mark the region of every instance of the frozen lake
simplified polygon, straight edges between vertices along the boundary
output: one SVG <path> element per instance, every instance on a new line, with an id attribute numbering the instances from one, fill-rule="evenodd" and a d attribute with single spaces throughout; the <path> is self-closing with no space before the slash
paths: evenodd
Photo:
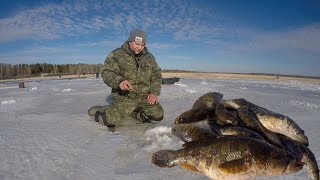
<path id="1" fill-rule="evenodd" d="M 160 101 L 165 111 L 164 120 L 157 124 L 137 124 L 130 120 L 123 126 L 112 132 L 105 127 L 97 123 L 87 115 L 87 109 L 94 105 L 103 105 L 111 103 L 110 94 L 111 89 L 105 85 L 101 79 L 86 78 L 88 79 L 43 80 L 24 83 L 27 88 L 19 89 L 17 84 L 11 83 L 0 83 L 0 180 L 25 179 L 35 180 L 39 179 L 98 180 L 104 179 L 113 180 L 169 180 L 173 179 L 196 180 L 208 180 L 206 176 L 185 170 L 178 167 L 168 168 L 160 168 L 151 164 L 151 157 L 152 153 L 161 149 L 179 149 L 182 142 L 171 134 L 171 126 L 175 118 L 183 112 L 191 108 L 196 99 L 207 92 L 214 91 L 224 94 L 224 99 L 243 98 L 265 108 L 291 117 L 305 132 L 309 139 L 310 147 L 320 164 L 320 133 L 319 129 L 320 105 L 320 85 L 291 81 L 229 80 L 197 79 L 181 79 L 176 85 L 163 85 Z M 306 168 L 296 173 L 279 177 L 259 177 L 255 179 L 308 179 Z"/>

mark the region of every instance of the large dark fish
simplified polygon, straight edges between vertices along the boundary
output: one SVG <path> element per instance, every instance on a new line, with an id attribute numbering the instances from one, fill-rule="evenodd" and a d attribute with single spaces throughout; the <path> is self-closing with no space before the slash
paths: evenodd
<path id="1" fill-rule="evenodd" d="M 225 100 L 221 101 L 227 109 L 228 108 L 238 110 L 239 108 L 243 108 L 247 109 L 252 106 L 256 106 L 256 105 L 248 101 L 243 98 L 241 98 L 237 99 Z M 262 109 L 267 110 L 265 109 L 261 107 Z"/>
<path id="2" fill-rule="evenodd" d="M 196 109 L 191 109 L 186 111 L 180 115 L 176 118 L 174 124 L 189 123 L 200 121 L 204 120 L 209 118 L 209 117 L 214 115 L 214 110 L 210 108 L 200 108 Z"/>
<path id="3" fill-rule="evenodd" d="M 216 92 L 209 92 L 198 98 L 198 99 L 194 104 L 192 108 L 192 109 L 186 111 L 180 115 L 176 118 L 174 124 L 186 123 L 190 123 L 194 122 L 201 121 L 210 117 L 214 116 L 214 110 L 216 106 L 217 103 L 223 98 L 223 94 Z"/>
<path id="4" fill-rule="evenodd" d="M 276 113 L 256 105 L 241 98 L 242 99 L 238 99 L 226 100 L 223 102 L 225 107 L 230 108 L 238 109 L 241 108 L 247 109 L 255 114 L 255 115 L 259 121 L 264 127 L 273 132 L 276 133 L 282 134 L 292 139 L 300 142 L 306 145 L 308 145 L 308 138 L 304 135 L 304 131 L 290 118 L 281 114 Z"/>
<path id="5" fill-rule="evenodd" d="M 231 126 L 226 126 L 217 124 L 213 125 L 212 123 L 209 123 L 211 129 L 207 129 L 206 127 L 197 126 L 199 125 L 192 123 L 188 123 L 190 124 L 174 124 L 171 131 L 173 135 L 174 135 L 180 139 L 185 142 L 199 141 L 207 139 L 213 139 L 218 138 L 222 136 L 237 136 L 250 137 L 266 141 L 263 137 L 254 131 L 251 130 L 243 127 Z"/>
<path id="6" fill-rule="evenodd" d="M 221 136 L 221 135 L 214 131 L 198 127 L 191 124 L 177 124 L 172 127 L 172 134 L 179 138 L 180 139 L 185 142 L 199 141 L 205 139 L 213 139 Z"/>
<path id="7" fill-rule="evenodd" d="M 218 92 L 209 92 L 198 98 L 198 99 L 194 104 L 192 108 L 192 109 L 207 108 L 215 108 L 215 105 L 222 100 L 223 96 L 224 95 Z"/>
<path id="8" fill-rule="evenodd" d="M 292 139 L 300 142 L 306 145 L 309 145 L 308 140 L 308 138 L 304 135 L 304 131 L 290 118 L 287 116 L 271 112 L 257 110 L 252 108 L 252 112 L 255 113 L 260 123 L 265 127 L 271 131 L 277 133 L 284 135 Z"/>
<path id="9" fill-rule="evenodd" d="M 279 137 L 286 150 L 294 155 L 297 160 L 299 160 L 304 163 L 306 167 L 308 172 L 308 176 L 313 180 L 319 180 L 319 171 L 317 162 L 315 157 L 311 150 L 306 146 L 300 142 L 296 141 L 293 140 L 285 136 L 281 135 L 279 135 Z"/>
<path id="10" fill-rule="evenodd" d="M 193 171 L 203 173 L 211 179 L 229 179 L 231 180 L 252 178 L 258 176 L 276 176 L 296 172 L 302 169 L 303 165 L 287 152 L 271 145 L 270 144 L 260 140 L 246 137 L 222 137 L 206 142 L 199 142 L 198 144 L 175 151 L 171 150 L 161 150 L 153 154 L 152 159 L 152 163 L 160 167 L 172 167 L 177 165 L 183 168 Z"/>
<path id="11" fill-rule="evenodd" d="M 243 122 L 236 116 L 231 112 L 228 111 L 221 103 L 217 103 L 216 106 L 214 113 L 215 114 L 215 118 L 219 124 L 223 125 L 227 125 L 230 124 L 236 126 L 244 126 Z"/>
<path id="12" fill-rule="evenodd" d="M 243 127 L 231 126 L 224 126 L 220 128 L 220 133 L 224 136 L 236 136 L 249 137 L 262 140 L 265 141 L 265 140 L 261 135 L 256 132 L 249 129 Z"/>
<path id="13" fill-rule="evenodd" d="M 247 127 L 255 131 L 261 135 L 270 142 L 278 147 L 284 148 L 283 147 L 279 138 L 276 134 L 267 129 L 263 126 L 261 124 L 257 118 L 253 113 L 248 110 L 244 108 L 239 108 L 238 111 L 238 115 L 242 121 L 243 121 L 246 126 Z"/>

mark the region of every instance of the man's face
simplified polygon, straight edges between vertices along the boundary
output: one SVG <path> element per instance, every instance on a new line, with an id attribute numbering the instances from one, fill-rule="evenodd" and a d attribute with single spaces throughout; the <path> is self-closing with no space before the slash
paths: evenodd
<path id="1" fill-rule="evenodd" d="M 136 54 L 140 54 L 138 53 L 142 52 L 145 47 L 145 44 L 141 42 L 139 42 L 133 41 L 129 43 L 130 49 Z"/>

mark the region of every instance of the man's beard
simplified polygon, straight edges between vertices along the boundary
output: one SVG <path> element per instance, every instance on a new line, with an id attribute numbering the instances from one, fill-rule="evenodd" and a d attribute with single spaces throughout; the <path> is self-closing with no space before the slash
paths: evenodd
<path id="1" fill-rule="evenodd" d="M 131 50 L 132 53 L 136 55 L 140 54 L 142 51 L 141 49 L 141 51 L 137 50 Z"/>
<path id="2" fill-rule="evenodd" d="M 136 55 L 141 53 L 143 51 L 141 50 L 133 50 L 134 54 L 136 54 Z"/>

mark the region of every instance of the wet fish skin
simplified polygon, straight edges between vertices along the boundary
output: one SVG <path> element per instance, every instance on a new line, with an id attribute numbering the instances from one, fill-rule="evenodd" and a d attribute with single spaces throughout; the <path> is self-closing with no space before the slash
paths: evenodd
<path id="1" fill-rule="evenodd" d="M 306 145 L 308 145 L 308 139 L 305 135 L 303 130 L 290 118 L 281 114 L 276 113 L 269 110 L 261 107 L 250 102 L 242 98 L 238 99 L 227 100 L 223 101 L 224 106 L 230 108 L 237 109 L 237 110 L 241 108 L 247 109 L 254 113 L 261 124 L 267 129 L 275 133 L 283 134 L 284 135 L 291 138 L 291 139 L 296 140 Z"/>
<path id="2" fill-rule="evenodd" d="M 186 111 L 180 115 L 176 118 L 174 124 L 186 123 L 190 123 L 200 121 L 206 119 L 210 116 L 213 116 L 213 109 L 209 108 L 201 108 L 197 109 L 191 109 Z"/>
<path id="3" fill-rule="evenodd" d="M 238 98 L 240 99 L 236 99 L 224 100 L 223 99 L 222 104 L 227 108 L 238 110 L 240 108 L 248 108 L 250 105 L 248 101 L 247 101 L 243 98 Z"/>
<path id="4" fill-rule="evenodd" d="M 286 150 L 287 151 L 293 154 L 294 156 L 297 160 L 302 162 L 305 163 L 306 169 L 307 167 L 308 175 L 311 180 L 319 180 L 319 170 L 318 166 L 317 161 L 312 151 L 306 146 L 300 142 L 293 140 L 283 135 L 279 135 L 279 137 Z"/>
<path id="5" fill-rule="evenodd" d="M 217 103 L 216 105 L 215 112 L 215 118 L 219 124 L 226 125 L 231 124 L 237 126 L 244 126 L 243 122 L 236 116 L 234 116 L 234 114 L 228 111 L 221 103 Z"/>
<path id="6" fill-rule="evenodd" d="M 308 172 L 308 176 L 313 180 L 319 180 L 319 170 L 318 165 L 316 159 L 314 155 L 311 151 L 307 146 L 303 145 L 303 148 L 301 148 L 303 152 L 303 155 L 302 162 L 304 162 Z"/>
<path id="7" fill-rule="evenodd" d="M 257 139 L 240 137 L 222 137 L 207 143 L 202 143 L 175 151 L 169 150 L 161 150 L 153 154 L 152 159 L 152 163 L 160 167 L 172 167 L 177 165 L 184 168 L 197 172 L 201 172 L 212 179 L 243 179 L 252 178 L 258 176 L 274 176 L 296 172 L 302 169 L 303 165 L 298 162 L 289 154 L 285 151 L 277 148 L 263 141 Z"/>
<path id="8" fill-rule="evenodd" d="M 197 99 L 192 108 L 192 109 L 207 108 L 215 108 L 215 104 L 221 101 L 224 95 L 218 92 L 210 92 L 203 95 Z"/>
<path id="9" fill-rule="evenodd" d="M 253 113 L 247 109 L 242 107 L 241 106 L 238 110 L 238 115 L 243 122 L 244 122 L 245 126 L 257 132 L 258 133 L 267 140 L 274 145 L 275 145 L 278 147 L 283 148 L 283 147 L 279 138 L 277 135 L 264 127 Z"/>
<path id="10" fill-rule="evenodd" d="M 246 109 L 255 108 L 255 109 L 263 111 L 270 111 L 266 109 L 255 104 L 250 102 L 243 98 L 237 98 L 239 99 L 236 99 L 224 100 L 220 102 L 224 105 L 224 107 L 236 110 L 241 109 L 239 108 Z"/>
<path id="11" fill-rule="evenodd" d="M 305 136 L 304 132 L 292 119 L 287 116 L 286 116 L 276 113 L 269 111 L 260 111 L 253 108 L 249 109 L 252 110 L 256 115 L 260 123 L 265 127 L 271 131 L 277 133 L 284 135 L 292 139 L 300 142 L 308 146 L 309 144 L 307 136 Z"/>
<path id="12" fill-rule="evenodd" d="M 221 135 L 216 133 L 213 131 L 206 129 L 194 126 L 190 124 L 177 124 L 172 127 L 172 134 L 179 138 L 180 139 L 185 142 L 198 141 L 205 139 L 214 139 L 221 136 Z"/>
<path id="13" fill-rule="evenodd" d="M 236 136 L 249 137 L 257 139 L 264 141 L 266 141 L 261 135 L 256 132 L 244 127 L 230 126 L 224 126 L 220 128 L 220 131 L 223 136 Z"/>

